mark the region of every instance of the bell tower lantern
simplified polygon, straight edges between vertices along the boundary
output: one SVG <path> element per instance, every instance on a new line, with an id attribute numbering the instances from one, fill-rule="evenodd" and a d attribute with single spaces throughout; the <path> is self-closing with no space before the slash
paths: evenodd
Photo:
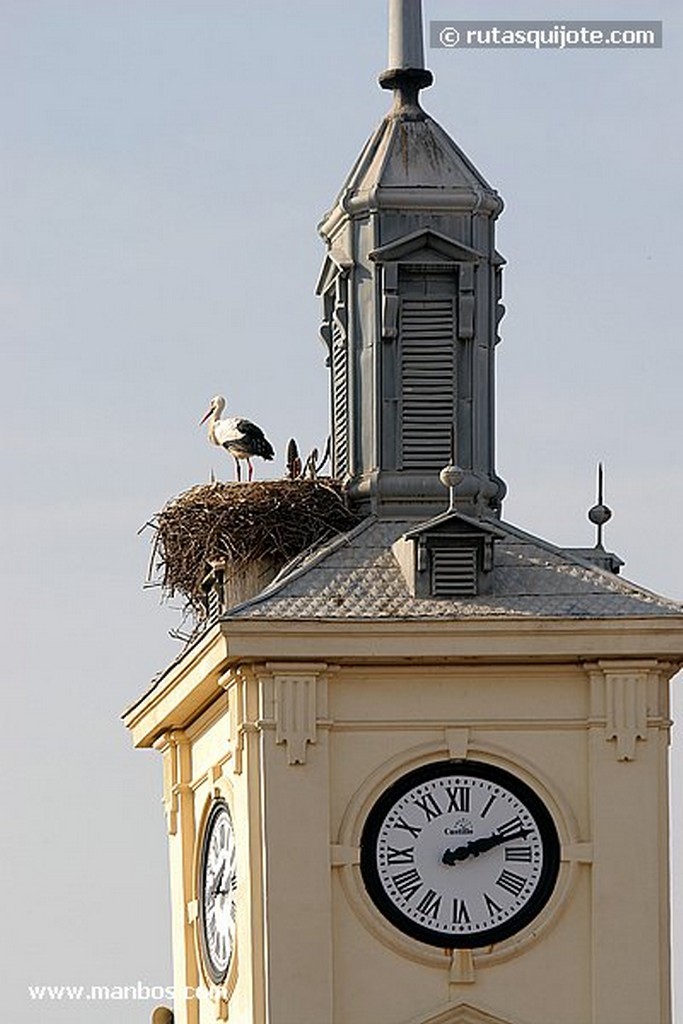
<path id="1" fill-rule="evenodd" d="M 328 247 L 318 287 L 323 303 L 322 337 L 330 349 L 333 475 L 346 481 L 350 495 L 365 508 L 381 514 L 423 515 L 443 508 L 443 487 L 438 478 L 439 469 L 453 460 L 463 472 L 455 493 L 456 505 L 465 512 L 499 512 L 506 487 L 494 469 L 494 362 L 498 323 L 503 314 L 501 275 L 503 260 L 495 248 L 495 223 L 504 203 L 447 133 L 420 107 L 419 93 L 433 82 L 424 62 L 420 0 L 390 0 L 389 67 L 380 77 L 382 87 L 393 91 L 393 106 L 364 147 L 332 207 L 318 228 Z"/>

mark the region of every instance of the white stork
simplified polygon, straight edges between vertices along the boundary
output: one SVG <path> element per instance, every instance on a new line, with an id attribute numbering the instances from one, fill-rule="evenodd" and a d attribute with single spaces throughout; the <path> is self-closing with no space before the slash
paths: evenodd
<path id="1" fill-rule="evenodd" d="M 208 436 L 210 443 L 223 447 L 232 454 L 235 461 L 237 481 L 241 481 L 240 458 L 248 462 L 248 480 L 252 481 L 253 471 L 251 460 L 252 456 L 258 456 L 267 461 L 272 461 L 275 452 L 260 427 L 248 420 L 240 417 L 220 418 L 226 404 L 225 398 L 218 395 L 212 399 L 208 410 L 200 422 L 200 424 L 209 419 Z"/>

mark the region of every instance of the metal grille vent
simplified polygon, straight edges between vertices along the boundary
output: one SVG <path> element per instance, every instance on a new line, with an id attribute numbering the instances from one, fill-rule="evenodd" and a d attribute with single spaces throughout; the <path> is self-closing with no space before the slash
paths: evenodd
<path id="1" fill-rule="evenodd" d="M 338 323 L 333 322 L 332 331 L 332 381 L 334 464 L 334 471 L 336 476 L 340 476 L 348 472 L 348 386 L 347 347 L 343 331 Z"/>
<path id="2" fill-rule="evenodd" d="M 204 579 L 202 585 L 204 591 L 205 607 L 208 620 L 215 620 L 224 610 L 225 601 L 224 588 L 224 568 L 221 564 L 215 567 L 211 567 Z"/>
<path id="3" fill-rule="evenodd" d="M 222 601 L 216 586 L 212 586 L 208 592 L 206 597 L 207 611 L 207 615 L 209 619 L 214 619 L 218 617 L 222 611 Z"/>
<path id="4" fill-rule="evenodd" d="M 440 469 L 449 462 L 451 455 L 451 432 L 454 415 L 454 375 L 455 371 L 454 348 L 455 320 L 453 299 L 402 299 L 400 321 L 402 417 L 401 422 L 401 462 L 404 469 Z"/>
<path id="5" fill-rule="evenodd" d="M 458 546 L 431 549 L 431 561 L 432 595 L 437 596 L 473 596 L 477 594 L 477 548 Z"/>

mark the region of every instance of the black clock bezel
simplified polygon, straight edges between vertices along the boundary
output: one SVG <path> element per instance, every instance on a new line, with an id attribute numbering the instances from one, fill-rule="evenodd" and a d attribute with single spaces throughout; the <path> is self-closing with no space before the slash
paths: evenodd
<path id="1" fill-rule="evenodd" d="M 199 860 L 198 883 L 197 891 L 198 903 L 199 937 L 203 964 L 209 976 L 214 983 L 221 984 L 225 981 L 231 966 L 234 955 L 234 941 L 230 957 L 224 970 L 220 971 L 215 968 L 208 946 L 206 935 L 206 921 L 204 907 L 204 897 L 206 874 L 207 855 L 214 822 L 220 813 L 226 812 L 234 835 L 234 827 L 230 810 L 228 803 L 222 798 L 216 798 L 212 803 L 204 826 Z"/>
<path id="2" fill-rule="evenodd" d="M 385 790 L 369 812 L 362 831 L 360 847 L 360 870 L 367 893 L 375 906 L 387 920 L 404 933 L 421 942 L 444 949 L 479 948 L 499 942 L 518 933 L 536 917 L 546 905 L 554 890 L 560 867 L 560 843 L 556 825 L 546 805 L 534 790 L 517 776 L 498 766 L 479 761 L 454 759 L 430 762 L 403 775 Z M 513 916 L 501 924 L 467 935 L 455 936 L 419 924 L 404 914 L 388 896 L 379 875 L 376 856 L 377 841 L 384 820 L 395 803 L 414 787 L 437 778 L 455 773 L 484 779 L 505 788 L 524 804 L 538 826 L 543 850 L 543 861 L 538 885 L 526 904 Z"/>

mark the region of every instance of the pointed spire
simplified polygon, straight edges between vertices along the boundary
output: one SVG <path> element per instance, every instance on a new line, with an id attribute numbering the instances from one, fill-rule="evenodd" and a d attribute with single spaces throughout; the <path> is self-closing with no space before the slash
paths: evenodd
<path id="1" fill-rule="evenodd" d="M 420 107 L 418 98 L 420 90 L 432 84 L 433 78 L 431 72 L 424 68 L 424 53 L 422 11 L 422 0 L 389 0 L 389 41 L 388 68 L 379 78 L 381 87 L 394 90 L 395 96 L 394 113 L 406 117 L 420 117 L 424 115 Z"/>
<path id="2" fill-rule="evenodd" d="M 389 0 L 389 55 L 388 68 L 403 68 L 424 69 L 424 55 L 421 0 Z"/>

